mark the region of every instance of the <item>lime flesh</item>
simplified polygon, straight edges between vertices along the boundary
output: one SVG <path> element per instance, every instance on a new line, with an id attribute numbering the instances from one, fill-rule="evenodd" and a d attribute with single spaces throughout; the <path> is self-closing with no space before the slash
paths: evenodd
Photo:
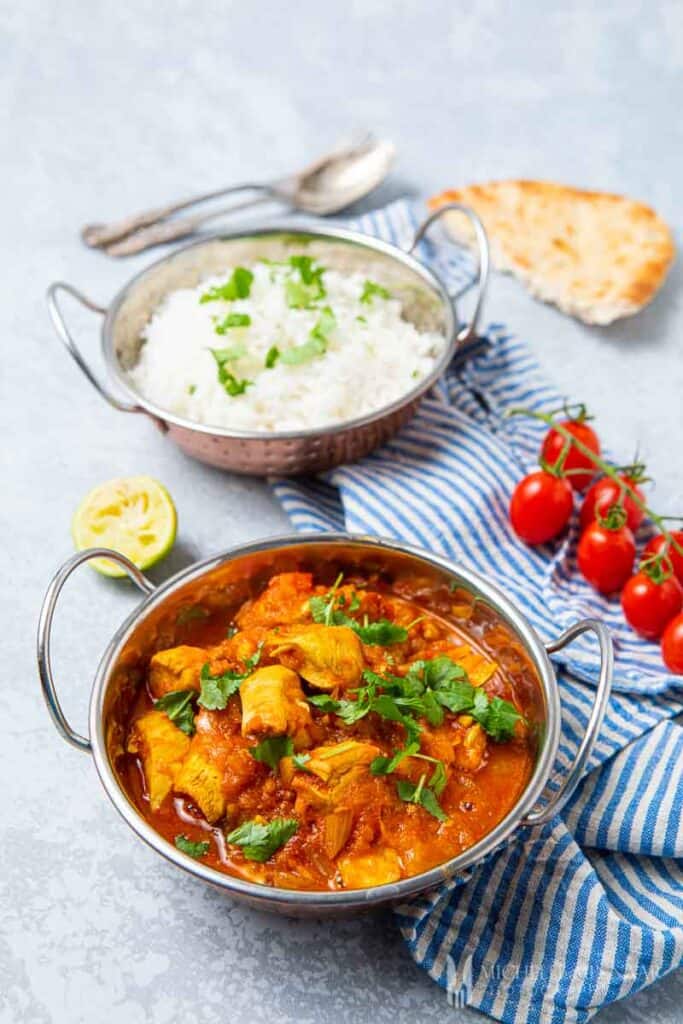
<path id="1" fill-rule="evenodd" d="M 167 554 L 175 541 L 177 526 L 177 516 L 174 504 L 166 488 L 156 480 L 146 475 L 111 480 L 101 484 L 88 493 L 77 509 L 72 522 L 72 535 L 77 550 L 95 547 L 109 547 L 125 555 L 141 570 L 151 567 Z M 123 568 L 109 559 L 92 559 L 89 564 L 100 573 L 110 577 L 122 577 L 126 575 Z"/>

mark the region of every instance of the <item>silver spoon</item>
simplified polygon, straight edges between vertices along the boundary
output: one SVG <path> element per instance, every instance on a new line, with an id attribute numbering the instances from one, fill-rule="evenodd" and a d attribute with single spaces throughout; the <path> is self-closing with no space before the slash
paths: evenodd
<path id="1" fill-rule="evenodd" d="M 333 214 L 365 196 L 385 178 L 394 160 L 395 148 L 391 143 L 366 136 L 355 143 L 343 144 L 297 173 L 276 181 L 264 183 L 247 183 L 208 193 L 141 213 L 107 225 L 89 225 L 82 230 L 82 238 L 88 246 L 104 248 L 111 255 L 122 256 L 142 251 L 148 247 L 187 236 L 207 221 L 230 212 L 275 199 L 283 201 L 296 210 L 317 215 Z M 173 214 L 200 202 L 241 191 L 252 191 L 258 194 L 230 207 L 189 217 L 165 221 Z"/>

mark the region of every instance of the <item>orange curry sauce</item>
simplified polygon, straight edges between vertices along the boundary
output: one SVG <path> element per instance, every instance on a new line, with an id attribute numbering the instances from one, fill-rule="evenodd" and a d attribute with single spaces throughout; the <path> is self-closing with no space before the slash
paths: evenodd
<path id="1" fill-rule="evenodd" d="M 426 601 L 420 580 L 404 580 L 390 588 L 376 580 L 349 576 L 333 591 L 307 572 L 274 575 L 260 594 L 243 605 L 231 621 L 202 620 L 201 615 L 184 630 L 182 645 L 154 654 L 130 718 L 122 776 L 132 800 L 152 826 L 173 844 L 179 836 L 200 845 L 194 854 L 213 868 L 256 882 L 288 888 L 322 890 L 361 888 L 414 876 L 459 854 L 489 832 L 516 803 L 532 774 L 536 746 L 532 724 L 539 693 L 533 670 L 506 630 L 466 591 L 451 592 L 445 584 L 431 590 Z M 320 700 L 355 702 L 372 675 L 404 678 L 417 662 L 446 658 L 461 669 L 459 679 L 513 705 L 513 724 L 504 738 L 494 738 L 473 715 L 439 706 L 436 723 L 404 705 L 402 713 L 412 716 L 415 756 L 404 756 L 389 774 L 375 774 L 379 757 L 391 757 L 411 740 L 403 724 L 373 710 L 349 725 L 334 711 L 320 707 Z M 266 825 L 280 818 L 294 833 L 264 860 L 252 859 L 247 848 L 227 839 L 243 823 Z M 321 597 L 323 606 L 359 624 L 386 622 L 404 627 L 406 638 L 384 644 L 363 642 L 364 631 L 314 620 L 310 598 Z M 201 677 L 247 673 L 224 709 L 207 710 L 200 702 Z M 177 691 L 189 691 L 190 736 L 154 701 Z M 253 757 L 257 745 L 279 737 L 274 752 L 283 754 L 272 766 Z M 426 788 L 434 799 L 422 800 Z"/>

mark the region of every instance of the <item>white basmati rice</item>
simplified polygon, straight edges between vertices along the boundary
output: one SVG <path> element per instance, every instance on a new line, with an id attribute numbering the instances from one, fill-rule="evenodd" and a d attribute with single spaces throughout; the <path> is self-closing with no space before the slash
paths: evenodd
<path id="1" fill-rule="evenodd" d="M 287 281 L 300 281 L 299 271 L 288 263 L 274 264 L 259 261 L 249 266 L 253 279 L 248 297 L 227 301 L 199 301 L 212 286 L 221 287 L 231 276 L 232 268 L 192 289 L 180 289 L 169 294 L 146 326 L 140 358 L 129 374 L 135 389 L 159 408 L 201 424 L 254 431 L 278 432 L 322 427 L 342 422 L 374 411 L 402 397 L 432 370 L 446 343 L 442 334 L 421 331 L 401 317 L 401 301 L 375 293 L 361 301 L 367 283 L 362 274 L 325 270 L 323 277 L 325 293 L 312 308 L 290 308 L 287 298 Z M 335 327 L 323 336 L 322 352 L 297 365 L 289 365 L 272 354 L 274 346 L 281 355 L 309 342 L 326 306 L 333 312 Z M 219 379 L 219 368 L 211 349 L 228 350 L 234 355 L 223 362 L 235 382 L 250 381 L 242 394 L 230 395 Z M 249 316 L 250 326 L 226 328 L 222 336 L 215 331 L 225 317 L 237 313 Z M 276 364 L 265 367 L 268 352 Z"/>

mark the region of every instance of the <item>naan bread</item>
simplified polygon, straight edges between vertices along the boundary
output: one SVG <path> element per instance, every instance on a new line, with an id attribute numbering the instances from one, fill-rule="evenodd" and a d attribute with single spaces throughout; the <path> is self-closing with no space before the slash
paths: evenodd
<path id="1" fill-rule="evenodd" d="M 648 206 L 621 196 L 581 190 L 547 182 L 511 180 L 448 190 L 428 201 L 432 209 L 454 200 L 469 205 L 478 213 L 488 233 L 494 267 L 515 274 L 537 298 L 556 304 L 560 309 L 588 323 L 604 325 L 637 312 L 651 300 L 661 286 L 675 255 L 671 232 L 663 220 Z M 445 215 L 445 222 L 453 237 L 470 245 L 474 236 L 466 219 L 456 211 Z"/>

